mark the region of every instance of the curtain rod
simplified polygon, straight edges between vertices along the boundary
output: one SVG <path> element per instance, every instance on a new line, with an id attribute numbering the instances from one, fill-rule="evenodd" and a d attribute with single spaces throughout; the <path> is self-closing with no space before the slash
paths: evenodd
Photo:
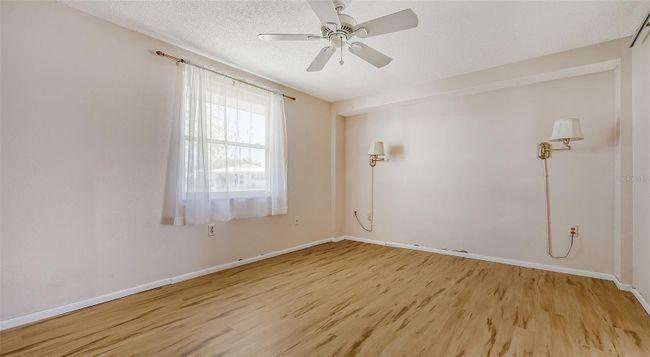
<path id="1" fill-rule="evenodd" d="M 241 79 L 219 72 L 211 69 L 204 66 L 197 65 L 189 62 L 185 59 L 173 56 L 162 51 L 159 50 L 154 52 L 156 55 L 169 58 L 177 62 L 179 62 L 205 70 L 228 78 L 260 89 L 282 95 L 285 98 L 295 101 L 296 99 L 295 97 L 289 96 L 279 91 L 264 87 Z"/>
<path id="2" fill-rule="evenodd" d="M 650 26 L 650 11 L 637 31 L 629 47 L 630 48 L 632 48 L 636 42 L 642 32 L 644 28 Z"/>

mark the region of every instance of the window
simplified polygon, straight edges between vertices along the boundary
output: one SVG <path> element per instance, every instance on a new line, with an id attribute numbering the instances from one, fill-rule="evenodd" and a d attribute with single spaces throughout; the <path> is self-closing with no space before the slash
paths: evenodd
<path id="1" fill-rule="evenodd" d="M 178 158 L 176 168 L 176 211 L 175 224 L 199 224 L 240 218 L 282 214 L 287 212 L 286 128 L 283 99 L 281 95 L 245 84 L 235 83 L 230 79 L 183 63 L 178 63 L 177 115 L 173 145 Z"/>
<path id="2" fill-rule="evenodd" d="M 226 98 L 225 102 L 217 100 L 207 103 L 207 116 L 205 122 L 207 135 L 205 142 L 209 170 L 208 175 L 210 193 L 228 193 L 233 196 L 240 192 L 242 197 L 256 192 L 261 196 L 269 191 L 266 178 L 266 158 L 267 154 L 266 135 L 267 119 L 263 102 L 256 98 L 249 100 L 245 98 Z M 201 145 L 198 132 L 203 129 L 198 125 L 194 126 L 186 125 L 185 130 L 185 151 L 199 156 Z M 193 160 L 187 160 L 185 170 L 186 180 L 191 181 L 196 179 L 195 175 L 203 175 L 205 171 L 201 170 L 194 172 L 189 167 Z M 202 187 L 190 186 L 187 192 L 202 192 Z"/>

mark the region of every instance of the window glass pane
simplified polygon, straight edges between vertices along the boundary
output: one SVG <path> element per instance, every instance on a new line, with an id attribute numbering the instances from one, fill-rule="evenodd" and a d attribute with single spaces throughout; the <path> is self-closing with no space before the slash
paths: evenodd
<path id="1" fill-rule="evenodd" d="M 201 192 L 205 186 L 204 179 L 205 181 L 205 171 L 203 165 L 201 165 L 199 159 L 202 155 L 201 151 L 201 147 L 196 140 L 185 140 L 185 148 L 186 152 L 185 163 L 185 175 L 187 192 Z"/>
<path id="2" fill-rule="evenodd" d="M 256 106 L 249 102 L 238 101 L 238 107 L 229 107 L 226 111 L 227 140 L 230 142 L 251 144 L 258 145 L 265 145 L 266 118 L 263 113 L 259 113 L 254 110 Z"/>
<path id="3" fill-rule="evenodd" d="M 212 103 L 206 103 L 205 120 L 196 120 L 184 123 L 184 132 L 185 136 L 199 137 L 201 133 L 206 133 L 209 139 L 224 140 L 225 138 L 225 111 L 223 105 Z M 205 124 L 205 128 L 201 127 Z"/>
<path id="4" fill-rule="evenodd" d="M 260 93 L 248 91 L 244 88 L 239 88 L 236 95 L 236 100 L 239 108 L 246 108 L 246 110 L 252 113 L 259 114 L 264 114 L 266 107 L 266 103 L 267 97 L 259 94 Z"/>
<path id="5" fill-rule="evenodd" d="M 209 123 L 208 136 L 210 139 L 223 140 L 225 139 L 225 110 L 224 106 L 217 103 L 213 103 L 209 105 Z"/>
<path id="6" fill-rule="evenodd" d="M 189 188 L 188 182 L 191 178 L 190 177 L 191 174 L 188 169 L 189 167 L 189 161 L 191 160 L 190 156 L 191 154 L 189 150 L 190 146 L 190 141 L 186 139 L 184 142 L 184 151 L 185 155 L 184 160 L 185 185 L 185 189 L 184 192 L 192 192 Z"/>
<path id="7" fill-rule="evenodd" d="M 228 164 L 226 156 L 226 146 L 222 144 L 209 143 L 209 150 L 210 154 L 209 156 L 211 172 L 210 173 L 210 183 L 209 187 L 211 192 L 228 192 L 227 177 L 227 166 Z"/>
<path id="8" fill-rule="evenodd" d="M 197 128 L 196 123 L 195 121 L 191 121 L 187 122 L 187 120 L 184 124 L 185 134 L 186 136 L 193 135 L 191 136 L 196 136 L 197 132 Z"/>
<path id="9" fill-rule="evenodd" d="M 227 146 L 228 166 L 227 180 L 230 191 L 243 191 L 266 190 L 265 159 L 265 150 L 238 146 Z"/>
<path id="10" fill-rule="evenodd" d="M 227 122 L 227 139 L 229 142 L 250 143 L 251 127 L 251 120 L 252 114 L 243 108 L 236 109 L 234 108 L 228 108 Z"/>
<path id="11" fill-rule="evenodd" d="M 264 115 L 258 114 L 253 114 L 251 117 L 250 140 L 251 144 L 261 145 L 266 146 L 266 119 Z"/>

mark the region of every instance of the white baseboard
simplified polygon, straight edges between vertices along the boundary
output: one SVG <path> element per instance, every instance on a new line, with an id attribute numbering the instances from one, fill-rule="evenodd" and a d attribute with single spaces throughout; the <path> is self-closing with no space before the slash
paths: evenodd
<path id="1" fill-rule="evenodd" d="M 644 308 L 650 316 L 650 306 L 637 289 L 630 284 L 622 283 L 615 275 L 611 274 L 545 264 L 489 256 L 434 248 L 413 244 L 399 243 L 349 236 L 344 236 L 343 239 L 392 247 L 417 250 L 467 258 L 499 263 L 548 271 L 563 273 L 612 281 L 620 290 L 632 292 L 639 302 Z"/>
<path id="2" fill-rule="evenodd" d="M 350 240 L 393 247 L 417 250 L 467 258 L 518 266 L 543 270 L 570 274 L 608 280 L 612 280 L 613 276 L 610 274 L 551 265 L 504 258 L 495 257 L 470 253 L 466 253 L 450 250 L 434 248 L 413 244 L 399 243 L 347 236 L 344 238 Z"/>
<path id="3" fill-rule="evenodd" d="M 645 299 L 640 292 L 640 291 L 635 288 L 634 288 L 630 290 L 632 293 L 643 307 L 650 316 L 650 303 L 648 303 Z"/>
<path id="4" fill-rule="evenodd" d="M 303 244 L 296 246 L 235 261 L 180 275 L 173 277 L 167 278 L 99 296 L 58 307 L 37 312 L 2 321 L 0 321 L 0 331 L 67 313 L 141 292 L 176 283 L 186 280 L 258 261 L 322 244 L 335 241 L 340 241 L 344 238 L 338 237 L 336 238 L 329 238 Z"/>
<path id="5" fill-rule="evenodd" d="M 631 284 L 623 283 L 614 275 L 612 274 L 608 280 L 612 280 L 617 287 L 617 288 L 621 290 L 630 292 L 634 290 L 634 288 Z"/>

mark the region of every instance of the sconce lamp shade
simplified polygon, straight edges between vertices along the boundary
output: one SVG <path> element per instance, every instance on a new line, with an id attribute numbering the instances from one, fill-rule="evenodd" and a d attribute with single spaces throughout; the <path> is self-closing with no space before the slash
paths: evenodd
<path id="1" fill-rule="evenodd" d="M 370 144 L 370 146 L 368 154 L 371 155 L 377 155 L 381 156 L 385 155 L 383 141 L 375 141 Z"/>
<path id="2" fill-rule="evenodd" d="M 549 141 L 554 142 L 560 142 L 568 139 L 572 141 L 585 139 L 581 130 L 580 119 L 576 118 L 570 118 L 568 119 L 559 119 L 554 122 L 553 132 Z"/>

